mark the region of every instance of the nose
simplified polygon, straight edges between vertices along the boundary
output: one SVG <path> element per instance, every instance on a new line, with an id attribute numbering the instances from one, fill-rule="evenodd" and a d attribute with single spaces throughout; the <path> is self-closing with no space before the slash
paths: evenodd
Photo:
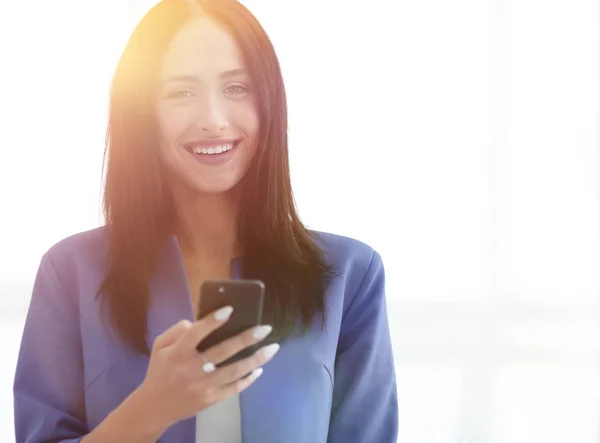
<path id="1" fill-rule="evenodd" d="M 227 111 L 223 103 L 216 97 L 206 97 L 208 98 L 201 103 L 197 122 L 199 127 L 206 133 L 219 133 L 228 127 Z"/>

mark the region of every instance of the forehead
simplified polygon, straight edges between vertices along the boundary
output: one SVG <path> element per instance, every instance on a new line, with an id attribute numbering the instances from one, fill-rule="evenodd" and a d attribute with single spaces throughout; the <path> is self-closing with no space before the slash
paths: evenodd
<path id="1" fill-rule="evenodd" d="M 163 60 L 161 73 L 163 78 L 175 74 L 218 74 L 224 71 L 244 67 L 242 54 L 233 36 L 220 24 L 209 18 L 203 16 L 194 19 L 184 25 L 174 36 L 168 47 Z"/>

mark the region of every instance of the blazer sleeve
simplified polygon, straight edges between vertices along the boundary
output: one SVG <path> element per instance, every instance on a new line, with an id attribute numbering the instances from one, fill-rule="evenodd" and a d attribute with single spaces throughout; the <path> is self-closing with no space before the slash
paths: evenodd
<path id="1" fill-rule="evenodd" d="M 60 280 L 48 252 L 42 259 L 37 274 L 25 323 L 18 357 L 14 383 L 14 416 L 16 443 L 39 443 L 43 442 L 64 443 L 78 443 L 87 431 L 84 402 L 84 390 L 81 335 L 78 310 L 74 301 L 66 291 Z"/>
<path id="2" fill-rule="evenodd" d="M 353 299 L 346 310 L 342 321 L 335 366 L 334 389 L 328 443 L 396 443 L 398 432 L 398 408 L 396 380 L 393 355 L 386 308 L 384 267 L 380 255 L 374 250 L 368 270 Z"/>

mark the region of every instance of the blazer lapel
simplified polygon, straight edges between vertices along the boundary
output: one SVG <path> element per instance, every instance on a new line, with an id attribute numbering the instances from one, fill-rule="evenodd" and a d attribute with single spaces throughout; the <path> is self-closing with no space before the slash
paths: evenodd
<path id="1" fill-rule="evenodd" d="M 172 236 L 168 243 L 155 275 L 151 282 L 150 291 L 150 304 L 148 314 L 148 342 L 151 347 L 157 337 L 179 321 L 183 319 L 194 321 L 189 287 L 182 257 L 176 237 Z M 186 442 L 193 443 L 195 438 L 195 418 L 190 418 L 179 422 L 167 429 L 158 442 L 162 443 L 181 443 Z"/>
<path id="2" fill-rule="evenodd" d="M 150 304 L 148 314 L 148 342 L 151 347 L 156 337 L 182 319 L 194 321 L 189 287 L 181 253 L 176 238 L 173 236 L 168 243 L 150 285 Z"/>

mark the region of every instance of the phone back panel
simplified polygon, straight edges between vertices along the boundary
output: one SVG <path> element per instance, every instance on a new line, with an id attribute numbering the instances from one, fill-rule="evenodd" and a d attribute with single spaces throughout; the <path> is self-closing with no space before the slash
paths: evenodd
<path id="1" fill-rule="evenodd" d="M 222 281 L 207 281 L 203 283 L 199 299 L 198 318 L 201 318 L 225 306 L 229 305 L 234 308 L 233 314 L 225 324 L 213 332 L 197 345 L 197 350 L 203 351 L 250 328 L 261 324 L 264 295 L 264 284 L 257 280 L 226 280 Z M 218 367 L 229 364 L 249 356 L 257 350 L 260 344 L 249 347 L 217 366 Z"/>

